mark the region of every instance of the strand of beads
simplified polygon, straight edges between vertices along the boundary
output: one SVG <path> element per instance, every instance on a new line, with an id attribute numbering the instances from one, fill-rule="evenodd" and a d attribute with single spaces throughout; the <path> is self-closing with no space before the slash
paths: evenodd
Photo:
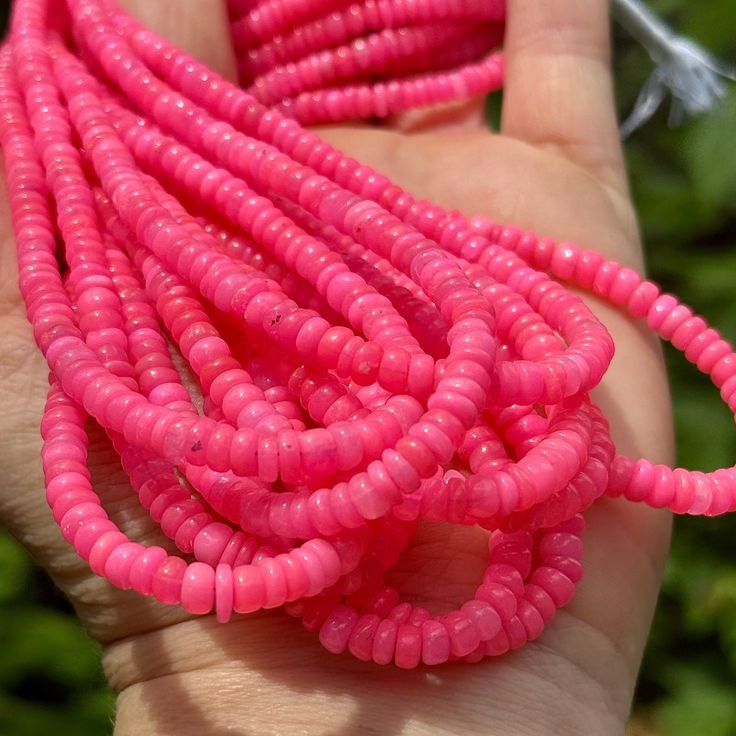
<path id="1" fill-rule="evenodd" d="M 21 290 L 37 341 L 51 367 L 51 386 L 42 422 L 47 498 L 63 534 L 98 573 L 113 583 L 219 619 L 285 604 L 332 651 L 405 667 L 495 656 L 535 638 L 572 595 L 582 572 L 582 513 L 606 493 L 690 513 L 722 513 L 735 507 L 736 472 L 692 473 L 616 456 L 605 419 L 586 394 L 602 379 L 614 349 L 605 329 L 561 280 L 590 290 L 647 322 L 713 378 L 731 409 L 736 409 L 736 355 L 700 318 L 636 274 L 598 255 L 417 201 L 380 174 L 333 149 L 284 113 L 306 120 L 363 117 L 486 91 L 500 82 L 500 57 L 481 58 L 499 39 L 503 3 L 375 0 L 352 6 L 342 0 L 271 0 L 259 4 L 230 0 L 234 36 L 247 89 L 238 89 L 126 16 L 109 0 L 66 0 L 68 15 L 50 24 L 48 0 L 18 0 L 9 41 L 0 54 L 1 133 L 17 240 Z M 436 614 L 405 601 L 385 580 L 421 522 L 478 525 L 490 530 L 488 567 L 473 597 L 452 611 Z M 108 433 L 143 507 L 179 551 L 132 541 L 111 521 L 89 479 L 86 424 L 93 420 Z M 478 30 L 461 54 L 452 49 L 473 21 Z M 63 242 L 65 273 L 55 258 L 57 238 Z M 185 380 L 178 367 L 183 360 L 195 382 Z"/>
<path id="2" fill-rule="evenodd" d="M 619 306 L 627 306 L 633 317 L 645 316 L 647 307 L 656 304 L 652 309 L 655 316 L 659 314 L 662 304 L 656 302 L 658 292 L 653 284 L 643 281 L 629 269 L 624 269 L 592 252 L 581 253 L 567 244 L 559 246 L 548 240 L 538 240 L 530 233 L 523 235 L 513 228 L 488 227 L 488 223 L 469 223 L 458 217 L 455 222 L 425 230 L 426 235 L 440 239 L 449 233 L 455 242 L 456 251 L 465 246 L 466 254 L 477 257 L 478 241 L 471 236 L 485 229 L 495 242 L 518 251 L 535 266 L 546 268 L 563 280 L 571 280 L 584 288 L 590 288 Z M 706 371 L 718 364 L 716 378 L 724 387 L 722 394 L 729 405 L 734 403 L 736 382 L 727 369 L 732 362 L 730 347 L 699 318 L 675 303 L 669 305 L 680 321 L 682 328 L 673 344 L 685 350 L 687 358 L 697 361 L 703 351 L 699 366 Z M 731 471 L 718 471 L 717 475 L 691 475 L 681 470 L 676 473 L 680 480 L 680 498 L 674 507 L 682 511 L 688 508 L 687 499 L 693 496 L 692 484 L 696 483 L 699 488 L 712 483 L 708 497 L 713 513 L 730 508 L 733 478 Z M 637 473 L 652 480 L 655 472 L 659 488 L 654 505 L 672 503 L 675 485 L 670 470 L 662 467 L 648 468 L 646 461 L 639 461 Z M 416 225 L 421 225 L 420 215 L 436 223 L 443 223 L 442 213 L 424 203 L 414 203 L 406 193 L 397 194 L 395 187 L 392 193 L 398 206 L 392 210 L 408 210 Z M 346 160 L 315 139 L 311 152 L 331 158 L 331 167 L 323 173 L 336 175 L 346 171 L 359 180 L 359 167 L 345 166 Z M 616 467 L 626 472 L 631 463 L 619 457 Z M 308 150 L 308 135 L 302 135 L 299 140 L 303 150 Z M 561 309 L 570 297 L 562 291 Z M 661 335 L 666 338 L 674 334 L 668 327 Z M 285 121 L 279 120 L 278 132 L 283 131 Z M 214 83 L 211 77 L 202 79 L 205 85 Z M 354 187 L 359 194 L 366 194 L 365 188 Z M 500 256 L 508 262 L 508 250 Z M 692 340 L 689 349 L 686 343 L 688 336 Z M 231 95 L 223 95 L 230 104 Z M 545 286 L 538 289 L 543 295 Z M 374 189 L 367 196 L 376 194 Z"/>
<path id="3" fill-rule="evenodd" d="M 449 223 L 440 208 L 432 208 L 429 203 L 417 203 L 406 193 L 386 185 L 379 201 L 396 214 L 407 216 L 425 235 L 447 245 L 458 255 L 477 261 L 487 246 L 471 237 L 479 233 L 505 249 L 501 256 L 508 264 L 508 249 L 518 253 L 533 267 L 548 271 L 557 278 L 588 290 L 627 310 L 634 318 L 646 318 L 650 327 L 684 353 L 688 360 L 710 375 L 730 409 L 736 413 L 736 358 L 730 345 L 702 319 L 669 295 L 661 295 L 655 285 L 642 279 L 634 272 L 602 257 L 594 251 L 581 252 L 570 244 L 560 244 L 509 228 L 478 220 L 470 222 L 459 216 Z M 656 507 L 667 506 L 680 513 L 718 514 L 736 508 L 736 472 L 731 468 L 705 474 L 651 464 L 647 461 L 617 457 L 615 464 L 615 479 L 610 492 L 637 501 L 645 500 Z M 353 168 L 327 146 L 316 144 L 313 150 L 331 162 L 324 174 L 339 176 L 340 170 Z M 317 28 L 329 23 L 327 13 L 335 8 L 331 6 L 323 11 L 315 3 L 312 15 L 305 14 Z M 284 17 L 281 4 L 268 2 L 253 10 L 255 16 L 262 9 L 265 16 L 273 13 L 280 23 Z M 376 196 L 375 189 L 352 186 L 352 190 L 365 196 Z M 503 7 L 491 11 L 489 3 L 486 12 L 499 14 L 485 17 L 489 20 L 503 19 Z M 231 1 L 232 15 L 238 18 L 243 12 L 237 2 Z M 319 39 L 327 46 L 335 45 L 324 34 Z M 301 150 L 308 150 L 309 143 L 301 137 Z M 252 36 L 254 46 L 267 39 Z M 275 25 L 277 35 L 283 31 L 283 25 Z M 298 29 L 293 35 L 297 38 L 301 35 Z"/>
<path id="4" fill-rule="evenodd" d="M 407 3 L 396 0 L 368 0 L 362 3 L 332 2 L 301 4 L 268 1 L 252 4 L 229 2 L 233 43 L 238 59 L 240 80 L 259 101 L 276 105 L 305 124 L 385 116 L 413 108 L 476 96 L 500 88 L 502 71 L 500 55 L 489 52 L 500 42 L 506 3 L 500 1 L 476 0 L 461 3 L 442 0 L 416 0 Z"/>

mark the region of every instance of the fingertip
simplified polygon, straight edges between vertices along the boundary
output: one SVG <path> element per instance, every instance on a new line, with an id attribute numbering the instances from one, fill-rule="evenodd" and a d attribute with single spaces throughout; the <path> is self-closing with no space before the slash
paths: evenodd
<path id="1" fill-rule="evenodd" d="M 557 146 L 571 159 L 595 175 L 615 173 L 612 179 L 622 185 L 625 180 L 614 101 L 610 62 L 610 25 L 607 0 L 547 0 L 543 3 L 524 0 L 509 0 L 504 51 L 506 56 L 502 132 L 533 144 Z"/>

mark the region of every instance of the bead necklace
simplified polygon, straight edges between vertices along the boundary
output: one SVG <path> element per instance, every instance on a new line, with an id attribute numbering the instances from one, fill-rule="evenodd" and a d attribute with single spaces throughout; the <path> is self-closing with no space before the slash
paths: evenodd
<path id="1" fill-rule="evenodd" d="M 17 0 L 11 33 L 0 53 L 0 124 L 18 252 L 20 286 L 37 342 L 52 369 L 41 429 L 48 503 L 65 539 L 110 583 L 224 622 L 232 615 L 285 605 L 331 651 L 404 668 L 499 655 L 538 637 L 581 579 L 583 513 L 602 495 L 619 496 L 682 513 L 714 515 L 736 509 L 736 475 L 731 468 L 706 475 L 616 455 L 605 418 L 588 396 L 608 368 L 614 347 L 605 327 L 561 281 L 589 290 L 646 323 L 710 376 L 732 411 L 736 410 L 736 357 L 727 342 L 688 309 L 630 270 L 593 252 L 420 202 L 385 177 L 338 152 L 300 124 L 376 116 L 489 91 L 501 84 L 503 3 L 442 1 L 232 0 L 229 6 L 242 86 L 233 85 L 123 14 L 110 0 Z M 490 529 L 488 566 L 472 599 L 440 616 L 404 601 L 385 580 L 420 524 L 441 521 Z M 111 521 L 89 479 L 86 425 L 91 420 L 106 429 L 140 502 L 182 554 L 132 541 Z M 185 386 L 172 350 L 185 359 L 198 385 Z M 56 260 L 57 236 L 63 241 L 65 269 Z"/>

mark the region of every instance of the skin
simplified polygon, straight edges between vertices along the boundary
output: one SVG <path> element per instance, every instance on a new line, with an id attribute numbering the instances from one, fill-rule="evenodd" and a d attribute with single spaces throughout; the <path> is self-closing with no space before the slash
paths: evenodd
<path id="1" fill-rule="evenodd" d="M 302 734 L 507 734 L 623 734 L 629 713 L 635 682 L 654 607 L 669 539 L 669 514 L 620 501 L 602 500 L 586 514 L 585 576 L 574 599 L 535 642 L 510 655 L 471 666 L 462 665 L 406 672 L 327 654 L 313 636 L 280 611 L 235 618 L 227 627 L 116 589 L 92 574 L 61 536 L 44 501 L 38 429 L 48 370 L 33 341 L 16 284 L 15 256 L 6 200 L 2 191 L 0 271 L 0 404 L 3 408 L 4 483 L 0 489 L 0 520 L 29 548 L 71 600 L 90 633 L 104 644 L 104 670 L 119 695 L 115 736 Z M 643 264 L 636 219 L 630 200 L 612 100 L 606 0 L 508 0 L 506 79 L 501 134 L 492 134 L 483 126 L 481 101 L 400 116 L 381 127 L 341 127 L 321 131 L 333 144 L 390 176 L 417 195 L 444 205 L 571 241 L 641 269 Z M 614 336 L 618 354 L 595 398 L 605 410 L 619 452 L 669 463 L 673 460 L 672 426 L 667 386 L 658 345 L 642 328 L 621 313 L 589 299 Z M 477 530 L 435 526 L 424 529 L 394 578 L 410 598 L 439 610 L 469 597 L 485 565 L 485 539 Z M 142 21 L 232 78 L 234 57 L 226 41 L 226 15 L 221 0 L 181 0 L 178 4 L 131 0 L 122 4 Z M 132 538 L 162 543 L 146 514 L 140 510 L 109 446 L 98 431 L 93 433 L 91 464 L 95 484 L 112 516 Z"/>

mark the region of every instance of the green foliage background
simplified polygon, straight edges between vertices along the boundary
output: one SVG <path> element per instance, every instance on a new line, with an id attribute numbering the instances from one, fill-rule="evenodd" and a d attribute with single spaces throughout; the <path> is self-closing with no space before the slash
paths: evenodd
<path id="1" fill-rule="evenodd" d="M 702 313 L 731 340 L 736 339 L 736 88 L 734 84 L 725 102 L 714 112 L 671 131 L 664 110 L 626 143 L 632 187 L 648 252 L 650 275 Z M 713 520 L 678 518 L 661 598 L 642 672 L 631 732 L 643 736 L 736 736 L 736 520 L 728 518 Z M 84 633 L 70 609 L 22 548 L 0 528 L 0 735 L 33 736 L 54 731 L 84 736 L 110 734 L 112 727 L 112 695 L 106 690 L 99 666 L 99 649 Z M 713 387 L 681 358 L 667 350 L 676 414 L 679 464 L 708 471 L 734 462 L 736 458 L 736 428 Z M 736 61 L 736 4 L 731 0 L 659 0 L 650 4 L 667 17 L 679 31 L 692 35 L 725 60 Z M 652 66 L 644 51 L 617 31 L 617 92 L 622 115 L 629 111 Z"/>
<path id="2" fill-rule="evenodd" d="M 669 131 L 664 111 L 626 143 L 632 188 L 645 240 L 650 274 L 666 288 L 682 297 L 733 342 L 736 338 L 736 97 L 736 85 L 731 85 L 729 94 L 717 111 Z M 636 711 L 643 732 L 670 736 L 736 736 L 736 520 L 732 518 L 706 519 L 677 517 L 675 523 L 672 550 L 640 680 Z M 675 409 L 679 465 L 706 471 L 736 462 L 736 431 L 733 420 L 711 383 L 671 349 L 666 349 Z M 669 17 L 677 29 L 694 37 L 725 60 L 736 63 L 736 5 L 730 0 L 709 0 L 693 4 L 682 0 L 662 0 L 651 4 Z M 617 60 L 617 86 L 621 110 L 628 110 L 648 68 L 642 50 L 622 42 Z"/>

